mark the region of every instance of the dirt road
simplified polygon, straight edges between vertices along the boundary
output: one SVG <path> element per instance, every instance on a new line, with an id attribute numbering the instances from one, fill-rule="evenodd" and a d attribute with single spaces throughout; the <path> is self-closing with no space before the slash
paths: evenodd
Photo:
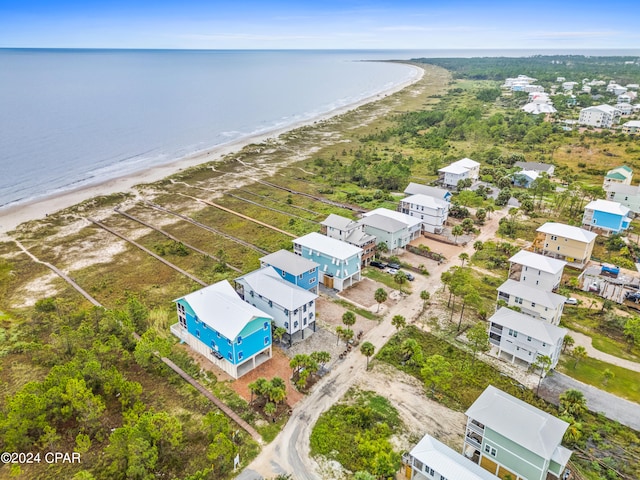
<path id="1" fill-rule="evenodd" d="M 374 389 L 368 381 L 369 372 L 365 371 L 366 359 L 356 350 L 340 363 L 336 364 L 331 373 L 321 380 L 310 394 L 295 407 L 290 420 L 275 440 L 261 451 L 260 455 L 236 478 L 240 480 L 256 480 L 273 477 L 282 473 L 294 474 L 297 480 L 326 480 L 328 477 L 320 471 L 320 467 L 310 456 L 309 438 L 313 427 L 322 412 L 326 411 L 344 395 L 349 388 L 357 384 L 361 388 Z M 402 315 L 410 322 L 416 319 L 421 310 L 422 304 L 419 292 L 426 290 L 432 293 L 441 287 L 440 274 L 455 264 L 456 257 L 450 257 L 450 262 L 440 265 L 434 262 L 429 266 L 430 276 L 426 277 L 418 275 L 412 284 L 413 293 L 388 309 L 383 321 L 365 335 L 364 340 L 373 343 L 377 352 L 395 332 L 390 319 L 395 315 Z M 382 392 L 400 406 L 399 410 L 407 415 L 429 407 L 426 397 L 419 395 L 398 395 L 391 394 L 394 388 L 387 386 L 386 390 Z M 499 220 L 506 214 L 506 210 L 493 212 L 491 219 L 487 222 L 476 240 L 486 241 L 493 238 L 497 229 Z M 463 247 L 459 247 L 459 253 L 473 254 L 473 241 Z"/>

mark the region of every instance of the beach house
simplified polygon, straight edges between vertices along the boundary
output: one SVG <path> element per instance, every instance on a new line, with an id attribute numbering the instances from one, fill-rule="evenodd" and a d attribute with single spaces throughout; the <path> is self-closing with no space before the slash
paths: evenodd
<path id="1" fill-rule="evenodd" d="M 562 314 L 566 297 L 552 292 L 534 288 L 525 283 L 522 283 L 508 278 L 504 283 L 497 287 L 497 300 L 499 309 L 501 304 L 506 305 L 506 307 L 517 310 L 533 318 L 547 322 L 554 325 L 558 325 Z"/>
<path id="2" fill-rule="evenodd" d="M 403 457 L 403 462 L 405 466 L 405 474 L 403 478 L 410 480 L 439 480 L 443 479 L 454 480 L 498 480 L 500 479 L 434 438 L 427 433 L 410 452 Z"/>
<path id="3" fill-rule="evenodd" d="M 640 185 L 611 184 L 607 190 L 607 200 L 617 202 L 629 208 L 636 215 L 640 214 Z"/>
<path id="4" fill-rule="evenodd" d="M 489 319 L 489 342 L 498 349 L 497 354 L 498 358 L 505 358 L 513 363 L 517 361 L 524 364 L 528 367 L 535 362 L 538 356 L 548 356 L 551 360 L 551 369 L 556 366 L 560 356 L 564 337 L 567 333 L 566 329 L 538 320 L 519 312 L 506 308 L 499 308 Z"/>
<path id="5" fill-rule="evenodd" d="M 312 232 L 302 237 L 293 240 L 295 254 L 318 263 L 319 281 L 326 287 L 340 291 L 352 285 L 361 279 L 361 263 L 362 249 L 339 240 L 321 234 L 316 232 Z"/>
<path id="6" fill-rule="evenodd" d="M 376 240 L 376 245 L 384 244 L 388 252 L 396 253 L 410 242 L 411 238 L 409 233 L 407 224 L 403 222 L 390 217 L 378 214 L 362 217 L 359 223 L 365 230 L 369 234 L 373 236 Z"/>
<path id="7" fill-rule="evenodd" d="M 240 277 L 235 280 L 237 292 L 244 301 L 269 314 L 273 319 L 276 326 L 284 328 L 290 344 L 295 334 L 300 332 L 301 338 L 305 339 L 305 331 L 310 332 L 316 331 L 316 300 L 318 296 L 310 291 L 293 284 L 283 279 L 281 275 L 272 267 L 264 267 Z"/>
<path id="8" fill-rule="evenodd" d="M 337 239 L 358 247 L 363 250 L 361 260 L 362 267 L 368 266 L 375 254 L 376 240 L 375 236 L 365 231 L 364 225 L 354 220 L 334 214 L 330 214 L 321 224 L 321 233 L 329 237 Z"/>
<path id="9" fill-rule="evenodd" d="M 533 244 L 534 251 L 550 257 L 560 259 L 566 261 L 569 266 L 581 269 L 585 266 L 590 259 L 594 247 L 597 234 L 581 228 L 564 224 L 553 222 L 547 222 L 537 229 L 537 235 Z"/>
<path id="10" fill-rule="evenodd" d="M 603 188 L 606 190 L 615 185 L 629 185 L 632 183 L 633 173 L 632 169 L 625 165 L 614 168 L 608 171 L 604 178 L 603 184 Z"/>
<path id="11" fill-rule="evenodd" d="M 422 232 L 422 222 L 419 218 L 415 218 L 409 215 L 397 211 L 384 208 L 378 208 L 367 212 L 363 213 L 363 218 L 375 215 L 379 215 L 402 222 L 406 225 L 408 232 L 410 241 L 420 237 Z M 367 231 L 367 227 L 365 224 L 365 231 Z"/>
<path id="12" fill-rule="evenodd" d="M 174 300 L 177 308 L 178 322 L 170 327 L 171 332 L 192 349 L 206 358 L 215 365 L 235 379 L 240 377 L 271 358 L 271 323 L 273 317 L 241 299 L 228 281 L 224 280 Z"/>
<path id="13" fill-rule="evenodd" d="M 523 170 L 513 173 L 512 176 L 514 185 L 519 186 L 525 188 L 530 188 L 532 183 L 541 175 L 537 172 L 532 170 Z"/>
<path id="14" fill-rule="evenodd" d="M 524 250 L 521 250 L 509 259 L 510 265 L 508 278 L 538 289 L 549 291 L 554 291 L 559 287 L 566 262 Z"/>
<path id="15" fill-rule="evenodd" d="M 619 121 L 621 114 L 619 110 L 612 106 L 605 104 L 588 107 L 581 110 L 579 115 L 578 124 L 583 125 L 601 128 L 610 128 Z"/>
<path id="16" fill-rule="evenodd" d="M 457 188 L 458 182 L 462 180 L 470 179 L 473 183 L 479 179 L 480 163 L 468 158 L 464 158 L 439 169 L 439 182 L 443 184 L 444 186 L 452 188 Z"/>
<path id="17" fill-rule="evenodd" d="M 260 258 L 260 263 L 261 267 L 271 266 L 281 275 L 283 279 L 293 284 L 317 294 L 319 281 L 318 263 L 285 250 L 280 250 Z"/>
<path id="18" fill-rule="evenodd" d="M 614 201 L 598 199 L 586 204 L 582 221 L 583 227 L 591 231 L 596 231 L 606 235 L 619 233 L 628 229 L 631 222 L 631 210 L 626 206 Z"/>
<path id="19" fill-rule="evenodd" d="M 448 217 L 450 204 L 444 200 L 422 194 L 415 194 L 400 200 L 398 210 L 400 212 L 420 220 L 422 231 L 432 233 L 442 233 L 445 223 Z"/>
<path id="20" fill-rule="evenodd" d="M 490 385 L 466 411 L 467 421 L 463 454 L 490 472 L 504 479 L 507 474 L 514 480 L 538 480 L 563 479 L 572 451 L 562 446 L 561 442 L 569 424 L 510 395 Z"/>
<path id="21" fill-rule="evenodd" d="M 452 193 L 448 190 L 441 188 L 419 184 L 418 183 L 410 182 L 408 186 L 405 188 L 404 193 L 408 196 L 417 194 L 421 194 L 444 200 L 448 202 L 452 198 Z"/>
<path id="22" fill-rule="evenodd" d="M 636 120 L 632 120 L 634 121 L 629 121 L 623 124 L 622 127 L 622 132 L 628 134 L 636 134 L 640 133 L 640 121 Z"/>
<path id="23" fill-rule="evenodd" d="M 537 172 L 538 174 L 542 173 L 546 173 L 549 177 L 553 176 L 555 169 L 555 165 L 538 162 L 532 162 L 518 161 L 514 163 L 514 167 L 518 167 L 522 170 L 531 171 Z"/>

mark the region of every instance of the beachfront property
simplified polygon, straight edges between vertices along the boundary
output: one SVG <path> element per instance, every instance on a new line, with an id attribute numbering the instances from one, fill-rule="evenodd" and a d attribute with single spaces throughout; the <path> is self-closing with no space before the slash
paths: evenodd
<path id="1" fill-rule="evenodd" d="M 178 322 L 170 327 L 171 332 L 192 349 L 206 358 L 233 378 L 237 379 L 271 358 L 271 324 L 273 317 L 241 299 L 228 281 L 224 280 L 174 300 L 177 308 Z"/>
<path id="2" fill-rule="evenodd" d="M 549 291 L 554 291 L 559 287 L 566 262 L 524 250 L 521 250 L 509 259 L 510 265 L 508 278 L 534 288 Z"/>
<path id="3" fill-rule="evenodd" d="M 340 291 L 352 285 L 361 279 L 361 263 L 362 249 L 337 239 L 331 238 L 316 232 L 312 232 L 302 237 L 293 240 L 295 254 L 313 261 L 319 264 L 318 273 L 320 282 L 326 287 Z"/>
<path id="4" fill-rule="evenodd" d="M 464 158 L 444 167 L 439 169 L 439 182 L 445 186 L 447 186 L 456 189 L 459 181 L 469 179 L 473 182 L 477 181 L 479 177 L 480 163 L 477 162 L 468 158 Z"/>
<path id="5" fill-rule="evenodd" d="M 607 190 L 614 185 L 629 185 L 632 183 L 633 173 L 632 169 L 626 165 L 622 165 L 614 168 L 608 171 L 604 178 L 603 184 L 603 188 Z"/>
<path id="6" fill-rule="evenodd" d="M 578 121 L 578 124 L 600 128 L 609 128 L 618 122 L 621 115 L 620 111 L 616 109 L 616 108 L 606 104 L 588 107 L 581 110 Z"/>
<path id="7" fill-rule="evenodd" d="M 573 452 L 560 445 L 569 424 L 510 395 L 490 385 L 466 411 L 467 421 L 463 454 L 488 471 L 502 478 L 509 474 L 513 480 L 544 480 L 563 479 L 566 466 Z"/>
<path id="8" fill-rule="evenodd" d="M 627 207 L 617 202 L 606 200 L 598 199 L 586 204 L 582 221 L 583 227 L 591 231 L 595 230 L 606 235 L 623 232 L 629 228 L 631 221 L 631 210 Z"/>
<path id="9" fill-rule="evenodd" d="M 305 339 L 305 331 L 313 332 L 316 328 L 316 300 L 318 295 L 291 283 L 283 279 L 281 275 L 272 267 L 264 267 L 235 279 L 237 293 L 244 301 L 269 314 L 273 319 L 276 326 L 284 328 L 290 344 L 294 335 L 300 331 L 301 339 Z"/>
<path id="10" fill-rule="evenodd" d="M 371 211 L 363 213 L 363 218 L 375 215 L 379 215 L 402 222 L 406 225 L 409 236 L 409 241 L 415 240 L 421 236 L 422 232 L 422 221 L 418 218 L 416 218 L 398 211 L 386 209 L 387 208 L 378 208 Z M 365 232 L 367 228 L 365 224 Z"/>
<path id="11" fill-rule="evenodd" d="M 630 209 L 635 215 L 640 214 L 640 186 L 637 185 L 613 184 L 607 188 L 607 200 L 620 203 Z"/>
<path id="12" fill-rule="evenodd" d="M 519 186 L 525 188 L 530 188 L 533 182 L 538 179 L 540 175 L 538 172 L 531 170 L 522 170 L 514 173 L 513 172 L 512 177 L 514 185 Z"/>
<path id="13" fill-rule="evenodd" d="M 404 193 L 408 196 L 417 194 L 421 194 L 429 196 L 449 202 L 453 194 L 448 190 L 441 188 L 419 184 L 412 182 L 410 182 L 408 186 L 405 188 Z"/>
<path id="14" fill-rule="evenodd" d="M 321 233 L 329 237 L 340 240 L 363 249 L 361 260 L 362 267 L 368 266 L 375 256 L 376 246 L 376 237 L 365 231 L 364 225 L 359 222 L 334 214 L 330 214 L 321 224 Z"/>
<path id="15" fill-rule="evenodd" d="M 415 194 L 400 200 L 398 211 L 405 214 L 420 220 L 422 225 L 422 231 L 432 233 L 441 233 L 448 216 L 450 204 L 444 200 L 422 194 Z"/>
<path id="16" fill-rule="evenodd" d="M 283 279 L 293 284 L 317 294 L 319 281 L 318 263 L 285 250 L 280 250 L 260 258 L 260 263 L 261 267 L 273 267 Z"/>
<path id="17" fill-rule="evenodd" d="M 434 438 L 427 433 L 411 451 L 403 456 L 403 462 L 405 466 L 405 478 L 409 480 L 439 480 L 443 479 L 456 480 L 498 480 L 500 479 Z"/>
<path id="18" fill-rule="evenodd" d="M 566 297 L 552 292 L 534 288 L 524 283 L 519 282 L 512 279 L 508 279 L 497 288 L 497 309 L 504 308 L 500 306 L 502 304 L 509 308 L 517 310 L 533 318 L 547 322 L 554 325 L 558 325 L 562 314 Z"/>
<path id="19" fill-rule="evenodd" d="M 623 124 L 622 127 L 622 132 L 626 134 L 636 134 L 640 133 L 640 121 L 634 120 L 633 121 L 629 121 Z"/>
<path id="20" fill-rule="evenodd" d="M 404 248 L 411 240 L 407 224 L 403 222 L 390 217 L 378 214 L 374 214 L 362 218 L 359 222 L 363 227 L 367 233 L 372 235 L 376 240 L 376 245 L 385 244 L 388 252 L 395 253 Z"/>
<path id="21" fill-rule="evenodd" d="M 597 234 L 581 228 L 554 222 L 547 222 L 537 229 L 538 234 L 533 244 L 534 251 L 543 255 L 566 261 L 569 266 L 581 269 L 585 266 L 590 259 L 594 247 Z"/>
<path id="22" fill-rule="evenodd" d="M 514 166 L 526 171 L 533 171 L 539 173 L 546 173 L 549 177 L 553 176 L 555 169 L 554 165 L 538 162 L 529 162 L 519 161 L 514 163 Z"/>
<path id="23" fill-rule="evenodd" d="M 535 362 L 538 356 L 548 356 L 551 360 L 551 369 L 556 366 L 561 353 L 563 340 L 567 333 L 566 329 L 538 320 L 519 312 L 506 308 L 499 308 L 489 319 L 489 342 L 498 349 L 497 354 L 498 358 L 505 358 L 512 363 L 518 362 L 528 367 Z"/>
<path id="24" fill-rule="evenodd" d="M 541 102 L 532 102 L 525 104 L 522 108 L 523 111 L 534 115 L 538 115 L 542 114 L 545 115 L 557 113 L 556 109 L 551 103 Z"/>

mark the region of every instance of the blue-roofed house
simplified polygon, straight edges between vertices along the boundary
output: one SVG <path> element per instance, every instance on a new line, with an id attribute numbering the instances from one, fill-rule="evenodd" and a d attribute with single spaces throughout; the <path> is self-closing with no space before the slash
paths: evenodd
<path id="1" fill-rule="evenodd" d="M 594 230 L 599 231 L 606 235 L 613 233 L 619 233 L 629 228 L 631 221 L 631 210 L 627 207 L 617 202 L 599 199 L 589 203 L 585 208 L 582 222 L 584 227 L 590 230 Z"/>
<path id="2" fill-rule="evenodd" d="M 272 341 L 271 336 L 271 326 L 272 316 L 245 302 L 239 297 L 228 281 L 224 280 L 179 298 L 175 300 L 179 322 L 171 326 L 171 332 L 190 346 L 193 350 L 202 355 L 236 380 L 257 366 L 271 358 Z"/>
<path id="3" fill-rule="evenodd" d="M 305 336 L 305 331 L 311 332 L 315 331 L 316 321 L 316 300 L 318 296 L 310 291 L 284 280 L 281 275 L 272 267 L 265 267 L 249 273 L 236 279 L 236 288 L 240 296 L 247 302 L 272 316 L 277 327 L 282 327 L 286 330 L 286 334 L 290 344 L 294 335 L 300 331 L 303 340 Z"/>
<path id="4" fill-rule="evenodd" d="M 317 294 L 318 292 L 319 275 L 318 271 L 319 265 L 315 262 L 286 250 L 280 250 L 260 258 L 261 267 L 271 266 L 281 275 L 283 279 L 293 284 Z"/>
<path id="5" fill-rule="evenodd" d="M 361 257 L 364 250 L 360 248 L 342 241 L 322 235 L 316 232 L 312 232 L 302 237 L 293 240 L 294 252 L 304 258 L 310 259 L 319 264 L 319 281 L 327 287 L 340 291 L 352 285 L 361 279 Z"/>

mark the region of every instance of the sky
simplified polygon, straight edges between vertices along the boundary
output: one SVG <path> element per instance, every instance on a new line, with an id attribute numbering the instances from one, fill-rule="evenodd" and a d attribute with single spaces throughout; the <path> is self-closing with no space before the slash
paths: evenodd
<path id="1" fill-rule="evenodd" d="M 69 48 L 164 48 L 189 49 L 540 49 L 640 48 L 637 5 L 628 0 L 619 0 L 615 5 L 587 0 L 540 0 L 536 2 L 510 1 L 416 0 L 328 0 L 315 2 L 279 0 L 241 0 L 222 2 L 215 0 L 55 0 L 0 0 L 0 47 Z"/>

